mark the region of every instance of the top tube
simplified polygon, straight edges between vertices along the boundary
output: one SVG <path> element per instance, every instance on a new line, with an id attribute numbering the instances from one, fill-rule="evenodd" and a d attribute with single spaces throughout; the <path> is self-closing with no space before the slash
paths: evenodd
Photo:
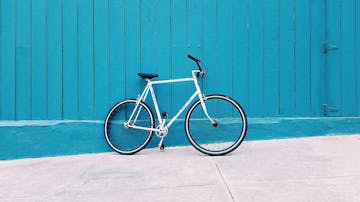
<path id="1" fill-rule="evenodd" d="M 194 76 L 190 78 L 186 78 L 172 79 L 164 80 L 154 81 L 149 81 L 151 80 L 147 81 L 152 84 L 159 84 L 168 83 L 183 82 L 193 81 L 196 80 L 196 73 L 200 73 L 200 71 L 198 70 L 192 70 L 192 74 Z"/>

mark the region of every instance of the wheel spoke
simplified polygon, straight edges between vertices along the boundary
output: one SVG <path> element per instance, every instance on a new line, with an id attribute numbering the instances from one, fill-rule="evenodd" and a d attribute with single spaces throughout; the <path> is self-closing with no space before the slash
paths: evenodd
<path id="1" fill-rule="evenodd" d="M 119 153 L 124 154 L 132 154 L 137 152 L 144 148 L 148 143 L 152 137 L 153 131 L 139 129 L 130 127 L 126 127 L 126 122 L 130 125 L 136 124 L 136 126 L 147 128 L 154 128 L 154 119 L 153 115 L 151 111 L 147 105 L 141 102 L 139 107 L 135 111 L 135 115 L 132 120 L 129 120 L 130 116 L 133 112 L 136 106 L 136 100 L 126 100 L 119 103 L 112 108 L 109 113 L 105 121 L 105 137 L 107 142 L 112 149 Z"/>
<path id="2" fill-rule="evenodd" d="M 190 109 L 186 117 L 185 129 L 190 142 L 195 148 L 204 153 L 211 155 L 220 155 L 228 153 L 234 150 L 240 145 L 244 138 L 246 133 L 247 123 L 246 116 L 241 107 L 233 100 L 231 98 L 220 95 L 207 96 L 204 100 L 209 116 L 216 122 L 209 124 L 209 120 L 204 112 L 200 101 L 196 102 Z"/>

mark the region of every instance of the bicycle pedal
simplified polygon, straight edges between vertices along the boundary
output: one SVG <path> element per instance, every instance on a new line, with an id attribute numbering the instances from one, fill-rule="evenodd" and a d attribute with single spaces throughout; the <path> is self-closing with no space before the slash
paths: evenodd
<path id="1" fill-rule="evenodd" d="M 162 116 L 163 119 L 167 119 L 168 117 L 167 113 L 166 112 L 162 112 L 161 116 Z"/>

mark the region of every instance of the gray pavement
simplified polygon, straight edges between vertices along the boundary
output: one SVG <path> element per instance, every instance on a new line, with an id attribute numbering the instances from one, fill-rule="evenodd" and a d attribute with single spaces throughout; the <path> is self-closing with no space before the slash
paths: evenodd
<path id="1" fill-rule="evenodd" d="M 180 147 L 166 148 L 164 152 L 157 149 L 146 149 L 136 155 L 124 156 L 113 153 L 108 153 L 7 161 L 0 161 L 0 201 L 172 201 L 321 201 L 360 201 L 360 135 L 351 135 L 347 136 L 330 136 L 306 138 L 263 141 L 246 141 L 234 152 L 226 156 L 216 157 L 205 156 L 191 147 Z"/>

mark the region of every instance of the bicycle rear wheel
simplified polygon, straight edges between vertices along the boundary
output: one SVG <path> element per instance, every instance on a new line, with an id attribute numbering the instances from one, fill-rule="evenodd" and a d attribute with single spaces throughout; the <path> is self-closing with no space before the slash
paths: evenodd
<path id="1" fill-rule="evenodd" d="M 111 148 L 115 151 L 121 154 L 133 154 L 139 151 L 145 147 L 150 141 L 153 133 L 153 131 L 136 129 L 130 127 L 125 124 L 129 119 L 133 112 L 135 108 L 137 100 L 129 99 L 118 103 L 110 110 L 105 121 L 104 131 L 106 141 Z M 141 101 L 135 112 L 132 119 L 129 124 L 141 127 L 154 128 L 155 124 L 155 120 L 153 115 L 149 107 Z"/>
<path id="2" fill-rule="evenodd" d="M 247 127 L 247 120 L 246 115 L 243 109 L 236 101 L 229 97 L 221 95 L 211 95 L 204 97 L 204 102 L 205 103 L 208 114 L 214 122 L 213 123 L 208 119 L 203 110 L 200 100 L 194 103 L 190 108 L 185 119 L 185 128 L 188 140 L 198 150 L 203 153 L 210 155 L 224 155 L 236 149 L 245 138 Z"/>

